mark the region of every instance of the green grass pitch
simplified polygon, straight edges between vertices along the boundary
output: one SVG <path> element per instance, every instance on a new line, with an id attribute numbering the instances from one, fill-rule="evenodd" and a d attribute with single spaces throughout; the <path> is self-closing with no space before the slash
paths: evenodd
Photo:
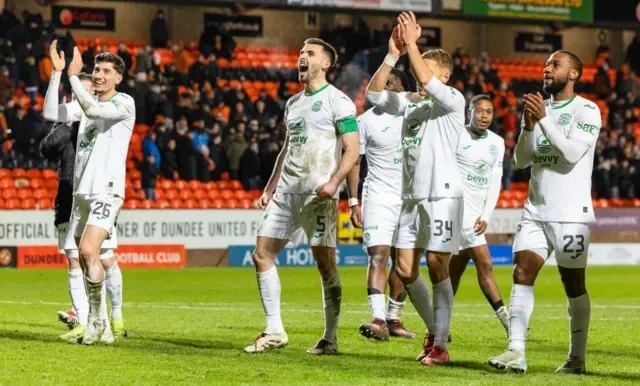
<path id="1" fill-rule="evenodd" d="M 253 270 L 244 268 L 202 268 L 175 270 L 124 270 L 125 321 L 130 337 L 112 346 L 85 347 L 61 342 L 56 337 L 66 330 L 56 319 L 56 311 L 69 309 L 66 270 L 0 270 L 0 385 L 89 384 L 121 385 L 140 384 L 170 385 L 177 384 L 375 384 L 449 384 L 453 385 L 494 384 L 639 384 L 640 378 L 640 267 L 593 267 L 588 270 L 588 284 L 593 306 L 587 358 L 588 376 L 555 375 L 554 371 L 565 359 L 568 347 L 568 325 L 565 299 L 555 267 L 545 267 L 538 280 L 527 353 L 529 372 L 523 375 L 497 372 L 486 364 L 488 358 L 503 351 L 506 344 L 505 334 L 478 288 L 473 267 L 467 270 L 457 297 L 452 322 L 451 367 L 426 368 L 415 361 L 422 340 L 369 341 L 358 334 L 359 323 L 370 321 L 365 288 L 365 268 L 341 268 L 343 300 L 339 339 L 340 356 L 313 357 L 305 353 L 323 333 L 323 320 L 320 281 L 316 268 L 281 268 L 283 318 L 290 340 L 290 346 L 277 352 L 258 355 L 243 354 L 242 350 L 263 328 L 264 319 Z M 503 296 L 508 303 L 511 267 L 499 267 L 495 273 Z M 421 336 L 424 328 L 409 301 L 404 316 L 406 326 Z"/>

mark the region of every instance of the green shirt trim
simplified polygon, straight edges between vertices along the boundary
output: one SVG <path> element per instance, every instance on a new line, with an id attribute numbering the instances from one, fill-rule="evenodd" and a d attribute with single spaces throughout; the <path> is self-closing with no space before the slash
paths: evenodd
<path id="1" fill-rule="evenodd" d="M 561 105 L 557 106 L 553 106 L 550 108 L 555 109 L 560 109 L 564 107 L 565 107 L 572 102 L 573 102 L 577 95 L 575 95 L 566 102 Z"/>
<path id="2" fill-rule="evenodd" d="M 311 93 L 305 93 L 305 96 L 312 96 L 317 94 L 324 90 L 328 87 L 329 87 L 329 83 L 327 83 L 327 84 L 315 91 Z"/>
<path id="3" fill-rule="evenodd" d="M 357 121 L 355 116 L 348 116 L 335 122 L 338 133 L 338 135 L 342 135 L 353 132 L 358 132 L 358 128 Z"/>

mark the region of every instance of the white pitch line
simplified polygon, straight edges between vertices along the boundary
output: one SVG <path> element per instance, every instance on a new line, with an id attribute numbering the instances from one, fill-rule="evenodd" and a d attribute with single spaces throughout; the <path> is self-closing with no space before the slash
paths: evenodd
<path id="1" fill-rule="evenodd" d="M 198 303 L 201 305 L 189 305 L 181 303 L 145 303 L 130 302 L 122 304 L 125 307 L 148 309 L 180 309 L 191 310 L 214 311 L 232 311 L 250 313 L 257 312 L 264 312 L 258 304 L 242 303 L 238 304 L 251 305 L 250 307 L 241 307 L 227 303 Z M 26 301 L 0 300 L 0 304 L 31 305 L 51 305 L 69 307 L 71 304 L 64 302 L 54 302 L 38 301 L 40 302 Z M 480 314 L 456 312 L 454 307 L 454 311 L 453 315 L 457 318 L 465 318 L 469 320 L 480 318 L 496 318 L 493 314 L 489 312 Z M 637 322 L 639 318 L 615 317 L 592 317 L 591 321 L 605 321 Z M 319 307 L 316 309 L 286 309 L 285 312 L 290 313 L 323 313 L 322 309 Z M 347 314 L 368 315 L 371 311 L 365 310 L 343 309 L 340 313 Z M 544 320 L 567 320 L 567 316 L 545 316 Z M 406 311 L 403 313 L 417 317 L 418 313 L 412 311 Z"/>

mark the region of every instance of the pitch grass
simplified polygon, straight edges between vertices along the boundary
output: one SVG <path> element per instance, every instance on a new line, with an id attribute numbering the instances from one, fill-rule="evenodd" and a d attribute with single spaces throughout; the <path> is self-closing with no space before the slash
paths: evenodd
<path id="1" fill-rule="evenodd" d="M 552 266 L 542 271 L 536 290 L 536 307 L 532 318 L 528 349 L 529 373 L 522 375 L 497 372 L 486 364 L 488 357 L 502 353 L 506 343 L 505 334 L 477 287 L 474 268 L 468 268 L 454 307 L 452 330 L 454 341 L 449 345 L 453 366 L 434 368 L 421 367 L 414 359 L 420 348 L 421 340 L 394 340 L 384 343 L 367 340 L 358 334 L 358 325 L 370 319 L 366 299 L 364 268 L 342 268 L 343 302 L 339 340 L 341 355 L 329 357 L 312 357 L 305 353 L 323 333 L 323 318 L 319 278 L 314 268 L 284 268 L 279 270 L 283 285 L 283 317 L 290 339 L 290 346 L 278 352 L 249 356 L 241 351 L 263 328 L 263 314 L 252 269 L 232 268 L 165 270 L 128 270 L 124 272 L 125 318 L 131 337 L 113 346 L 86 347 L 59 342 L 56 337 L 66 330 L 56 319 L 56 311 L 68 309 L 66 270 L 0 270 L 0 384 L 99 384 L 114 385 L 147 384 L 167 385 L 180 384 L 425 384 L 571 384 L 586 383 L 615 385 L 640 382 L 640 267 L 595 267 L 588 270 L 588 282 L 593 306 L 587 365 L 591 374 L 585 377 L 555 375 L 554 370 L 564 362 L 568 345 L 568 326 L 565 301 L 557 272 Z M 422 335 L 423 326 L 410 303 L 406 309 L 404 320 L 408 328 Z M 508 300 L 510 289 L 510 267 L 500 267 L 496 273 L 503 296 Z"/>

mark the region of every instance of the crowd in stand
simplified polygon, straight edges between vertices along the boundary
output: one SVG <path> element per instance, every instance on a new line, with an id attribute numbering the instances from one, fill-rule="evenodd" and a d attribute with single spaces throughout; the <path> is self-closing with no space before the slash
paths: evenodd
<path id="1" fill-rule="evenodd" d="M 137 122 L 152 127 L 142 142 L 143 157 L 136 160 L 148 198 L 153 199 L 153 188 L 157 177 L 207 181 L 220 179 L 223 172 L 240 181 L 246 189 L 261 189 L 269 178 L 286 133 L 282 119 L 284 104 L 290 95 L 287 87 L 281 87 L 276 96 L 263 91 L 252 101 L 240 82 L 233 88 L 227 83 L 220 87 L 218 80 L 223 77 L 240 80 L 260 78 L 263 74 L 247 69 L 232 73 L 224 72 L 216 63 L 217 58 L 230 58 L 235 46 L 233 38 L 221 28 L 206 29 L 200 38 L 197 59 L 190 64 L 184 47 L 172 43 L 161 10 L 151 24 L 150 45 L 140 49 L 134 59 L 123 43 L 118 48 L 118 53 L 125 61 L 127 69 L 119 90 L 132 96 L 136 102 Z M 52 67 L 47 55 L 49 43 L 56 37 L 69 62 L 75 42 L 70 32 L 60 36 L 40 15 L 24 13 L 21 20 L 5 9 L 0 16 L 0 168 L 57 168 L 43 159 L 38 150 L 39 142 L 50 128 L 36 108 L 38 98 L 45 94 Z M 639 120 L 633 109 L 640 106 L 634 63 L 620 67 L 615 84 L 611 84 L 606 73 L 610 65 L 605 48 L 600 54 L 600 70 L 589 90 L 607 103 L 610 111 L 599 137 L 593 175 L 595 196 L 599 198 L 623 198 L 640 197 L 640 147 L 633 127 Z M 506 142 L 504 189 L 508 189 L 512 181 L 527 181 L 528 170 L 516 170 L 512 157 L 519 130 L 523 92 L 531 91 L 531 84 L 504 83 L 493 69 L 488 55 L 470 59 L 459 47 L 453 54 L 456 63 L 450 84 L 462 90 L 467 98 L 482 92 L 491 94 L 496 108 L 496 117 L 492 130 L 504 137 Z M 341 58 L 337 68 L 328 78 L 355 99 L 363 80 L 370 77 L 384 57 L 391 30 L 389 26 L 371 34 L 364 21 L 359 20 L 355 27 L 343 25 L 336 30 L 321 32 L 321 36 L 336 46 Z M 108 47 L 89 46 L 83 55 L 86 73 L 92 71 L 94 54 Z M 156 51 L 167 47 L 173 51 L 173 61 L 165 65 Z M 21 86 L 31 99 L 32 106 L 24 105 L 23 99 L 14 100 L 15 93 Z M 59 96 L 70 98 L 70 87 L 63 81 Z M 629 48 L 631 54 L 640 47 L 639 38 Z M 296 79 L 285 73 L 283 81 Z M 535 91 L 540 89 L 539 81 L 535 80 Z"/>

